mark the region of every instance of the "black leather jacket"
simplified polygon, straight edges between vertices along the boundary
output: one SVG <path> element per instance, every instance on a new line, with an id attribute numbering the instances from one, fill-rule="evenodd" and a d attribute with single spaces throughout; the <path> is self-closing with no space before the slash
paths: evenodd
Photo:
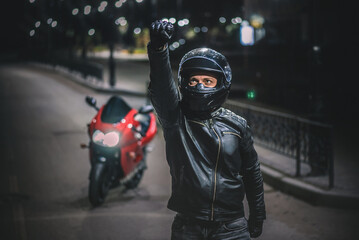
<path id="1" fill-rule="evenodd" d="M 254 148 L 250 129 L 245 119 L 224 108 L 219 109 L 212 113 L 212 118 L 205 120 L 193 119 L 183 114 L 180 105 L 179 93 L 175 84 L 170 66 L 168 49 L 161 51 L 154 51 L 148 46 L 148 52 L 150 63 L 150 77 L 149 94 L 159 120 L 162 126 L 166 145 L 166 155 L 172 178 L 172 193 L 168 203 L 168 208 L 172 210 L 198 219 L 205 220 L 223 221 L 244 215 L 243 200 L 246 192 L 251 218 L 266 219 L 263 189 L 263 181 L 256 152 Z"/>

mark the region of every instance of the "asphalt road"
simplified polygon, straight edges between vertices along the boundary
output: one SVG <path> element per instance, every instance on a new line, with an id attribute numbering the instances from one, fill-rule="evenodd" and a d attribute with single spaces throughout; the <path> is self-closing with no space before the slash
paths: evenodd
<path id="1" fill-rule="evenodd" d="M 170 193 L 170 181 L 169 170 L 166 162 L 163 138 L 160 130 L 151 145 L 153 149 L 148 156 L 148 169 L 138 189 L 125 192 L 120 188 L 112 190 L 103 206 L 93 209 L 87 200 L 89 164 L 87 151 L 79 148 L 80 143 L 88 143 L 86 125 L 96 112 L 86 105 L 84 99 L 86 95 L 94 96 L 101 106 L 111 95 L 100 94 L 79 85 L 56 73 L 24 64 L 16 65 L 0 66 L 0 154 L 1 158 L 0 177 L 0 240 L 56 240 L 79 239 L 94 240 L 110 239 L 133 240 L 165 240 L 170 238 L 170 228 L 174 213 L 165 207 Z M 262 235 L 259 239 L 291 239 L 295 240 L 310 239 L 326 240 L 337 239 L 358 239 L 359 235 L 358 211 L 326 208 L 313 206 L 277 191 L 265 184 L 265 195 L 267 210 L 267 216 Z M 123 96 L 131 106 L 138 108 L 145 103 L 145 98 Z"/>

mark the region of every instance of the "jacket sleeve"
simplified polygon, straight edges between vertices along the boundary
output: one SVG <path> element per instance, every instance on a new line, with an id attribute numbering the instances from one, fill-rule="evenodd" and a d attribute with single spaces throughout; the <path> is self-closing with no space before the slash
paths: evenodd
<path id="1" fill-rule="evenodd" d="M 173 77 L 170 62 L 168 48 L 161 51 L 155 51 L 151 49 L 150 45 L 147 46 L 150 68 L 150 75 L 149 94 L 152 104 L 154 107 L 159 121 L 163 128 L 169 128 L 178 125 L 179 103 L 179 94 L 175 83 Z"/>
<path id="2" fill-rule="evenodd" d="M 264 197 L 263 180 L 260 168 L 260 164 L 258 160 L 258 156 L 256 151 L 253 145 L 253 139 L 250 128 L 246 123 L 245 129 L 243 132 L 243 137 L 241 143 L 241 154 L 243 161 L 244 172 L 243 173 L 243 178 L 247 201 L 248 201 L 250 218 L 261 220 L 266 219 L 266 215 Z"/>

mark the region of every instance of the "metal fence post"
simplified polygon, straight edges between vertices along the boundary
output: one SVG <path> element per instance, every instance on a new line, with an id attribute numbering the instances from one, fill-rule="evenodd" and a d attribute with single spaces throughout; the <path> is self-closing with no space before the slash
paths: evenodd
<path id="1" fill-rule="evenodd" d="M 329 156 L 329 164 L 328 168 L 329 180 L 329 189 L 333 188 L 334 186 L 334 157 L 332 141 L 333 137 L 332 139 L 333 134 L 332 133 L 332 129 L 330 129 L 330 135 L 329 137 L 330 141 L 328 149 L 330 151 Z"/>
<path id="2" fill-rule="evenodd" d="M 301 169 L 300 156 L 300 123 L 297 119 L 296 124 L 296 177 L 300 177 L 301 173 Z"/>

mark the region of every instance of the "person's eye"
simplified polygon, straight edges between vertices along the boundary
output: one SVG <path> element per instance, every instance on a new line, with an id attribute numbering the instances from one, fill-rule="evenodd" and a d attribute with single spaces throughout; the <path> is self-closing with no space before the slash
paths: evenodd
<path id="1" fill-rule="evenodd" d="M 205 80 L 205 83 L 208 85 L 212 84 L 212 81 L 210 80 Z"/>
<path id="2" fill-rule="evenodd" d="M 193 85 L 197 84 L 197 81 L 192 79 L 192 80 L 189 81 L 189 85 Z"/>

